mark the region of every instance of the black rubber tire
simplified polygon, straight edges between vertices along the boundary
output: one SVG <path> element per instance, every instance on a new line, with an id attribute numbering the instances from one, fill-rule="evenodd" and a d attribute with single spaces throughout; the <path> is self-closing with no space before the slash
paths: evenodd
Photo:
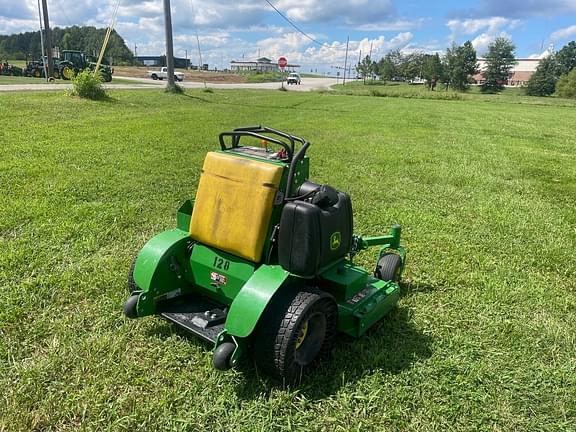
<path id="1" fill-rule="evenodd" d="M 231 358 L 233 353 L 236 348 L 235 344 L 231 342 L 225 342 L 217 347 L 213 355 L 213 366 L 218 370 L 224 371 L 229 369 L 232 367 L 231 362 Z"/>
<path id="2" fill-rule="evenodd" d="M 384 281 L 388 281 L 399 282 L 400 278 L 400 272 L 402 265 L 402 261 L 399 255 L 392 253 L 386 253 L 381 256 L 377 263 L 374 273 L 375 277 Z"/>
<path id="3" fill-rule="evenodd" d="M 42 72 L 38 69 L 34 69 L 33 73 L 33 77 L 38 78 L 40 78 L 42 76 Z"/>
<path id="4" fill-rule="evenodd" d="M 259 323 L 254 340 L 254 359 L 258 367 L 269 375 L 282 379 L 290 383 L 298 382 L 303 375 L 314 369 L 321 360 L 329 357 L 336 337 L 338 314 L 337 306 L 332 297 L 313 288 L 307 288 L 301 289 L 297 286 L 288 286 L 275 296 Z M 301 332 L 306 324 L 307 332 L 302 336 Z M 299 336 L 304 338 L 298 342 Z"/>
<path id="5" fill-rule="evenodd" d="M 157 80 L 158 78 L 159 77 L 155 74 L 152 74 L 151 76 L 152 80 Z"/>
<path id="6" fill-rule="evenodd" d="M 66 65 L 62 67 L 60 71 L 60 76 L 61 76 L 63 80 L 69 80 L 74 76 L 74 72 L 72 68 Z"/>
<path id="7" fill-rule="evenodd" d="M 132 295 L 134 292 L 141 291 L 141 290 L 136 283 L 134 279 L 134 271 L 136 263 L 137 256 L 134 256 L 131 263 L 128 274 L 127 281 L 127 285 L 128 293 Z"/>
<path id="8" fill-rule="evenodd" d="M 126 301 L 124 305 L 124 312 L 125 316 L 129 318 L 134 319 L 138 317 L 137 312 L 138 295 L 131 295 Z"/>

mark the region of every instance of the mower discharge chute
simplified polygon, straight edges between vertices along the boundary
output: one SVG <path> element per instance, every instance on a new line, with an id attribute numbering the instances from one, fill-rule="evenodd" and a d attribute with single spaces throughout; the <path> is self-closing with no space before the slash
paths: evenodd
<path id="1" fill-rule="evenodd" d="M 401 227 L 394 224 L 387 235 L 368 237 L 354 236 L 352 208 L 349 196 L 330 187 L 309 181 L 309 161 L 306 152 L 310 144 L 304 139 L 272 129 L 258 126 L 236 129 L 219 135 L 221 150 L 208 153 L 205 159 L 195 199 L 186 201 L 177 212 L 176 228 L 159 234 L 148 242 L 133 261 L 128 280 L 130 295 L 124 306 L 124 313 L 131 318 L 157 314 L 214 345 L 213 365 L 218 369 L 224 370 L 237 365 L 243 356 L 250 354 L 259 368 L 272 375 L 292 381 L 330 353 L 337 331 L 358 338 L 395 305 L 399 297 L 398 281 L 404 268 L 405 252 L 400 245 Z M 355 253 L 372 246 L 380 246 L 374 273 L 352 264 Z"/>

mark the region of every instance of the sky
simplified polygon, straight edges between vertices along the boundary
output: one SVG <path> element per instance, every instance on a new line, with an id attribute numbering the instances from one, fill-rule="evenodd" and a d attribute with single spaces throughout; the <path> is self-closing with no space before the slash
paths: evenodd
<path id="1" fill-rule="evenodd" d="M 299 32 L 264 0 L 171 0 L 175 57 L 189 57 L 194 65 L 199 63 L 197 34 L 203 62 L 219 69 L 229 67 L 230 60 L 251 60 L 264 56 L 275 61 L 281 56 L 287 57 L 289 63 L 301 65 L 303 72 L 315 71 L 336 73 L 337 68 L 344 66 L 347 37 L 349 41 L 348 59 L 353 63 L 370 53 L 376 61 L 391 50 L 434 52 L 442 52 L 454 42 L 460 44 L 470 39 L 481 57 L 490 42 L 500 36 L 508 37 L 516 44 L 516 58 L 539 57 L 552 45 L 557 50 L 571 40 L 576 40 L 576 0 L 450 0 L 434 2 L 423 0 L 404 1 L 386 0 L 268 0 L 304 33 Z M 115 28 L 132 51 L 137 50 L 138 55 L 159 55 L 165 52 L 162 1 L 121 0 Z M 105 28 L 111 20 L 117 0 L 47 0 L 51 26 L 91 25 Z M 0 1 L 0 35 L 38 30 L 37 0 Z"/>

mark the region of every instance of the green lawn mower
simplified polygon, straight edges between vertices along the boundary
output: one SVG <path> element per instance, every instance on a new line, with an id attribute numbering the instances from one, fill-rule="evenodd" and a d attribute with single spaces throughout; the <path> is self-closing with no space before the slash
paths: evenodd
<path id="1" fill-rule="evenodd" d="M 333 188 L 309 181 L 309 158 L 305 155 L 310 143 L 303 139 L 274 129 L 259 126 L 242 128 L 219 134 L 220 151 L 207 152 L 195 199 L 186 201 L 177 212 L 175 229 L 162 232 L 150 240 L 136 256 L 129 271 L 128 286 L 130 296 L 124 306 L 124 314 L 130 318 L 158 315 L 214 345 L 213 364 L 219 371 L 238 366 L 243 357 L 251 356 L 259 370 L 288 381 L 295 381 L 329 355 L 338 332 L 359 338 L 395 305 L 399 297 L 399 280 L 405 264 L 405 251 L 400 244 L 401 226 L 393 225 L 386 236 L 363 237 L 353 234 L 353 218 L 350 196 Z M 380 246 L 374 271 L 370 272 L 353 264 L 355 253 L 373 246 Z"/>

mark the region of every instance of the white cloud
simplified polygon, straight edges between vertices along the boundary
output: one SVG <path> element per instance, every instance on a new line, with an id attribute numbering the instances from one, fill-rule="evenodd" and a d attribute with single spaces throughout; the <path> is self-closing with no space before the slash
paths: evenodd
<path id="1" fill-rule="evenodd" d="M 485 53 L 489 44 L 498 37 L 505 37 L 511 39 L 511 35 L 507 31 L 515 28 L 522 23 L 520 20 L 507 18 L 500 16 L 489 17 L 491 18 L 469 19 L 462 20 L 456 19 L 449 20 L 446 25 L 451 31 L 450 40 L 457 41 L 465 37 L 472 40 L 471 41 L 478 54 L 481 55 Z"/>
<path id="2" fill-rule="evenodd" d="M 361 52 L 363 56 L 368 55 L 372 47 L 372 57 L 376 59 L 380 57 L 390 50 L 398 49 L 402 49 L 408 45 L 413 39 L 413 34 L 409 32 L 402 32 L 390 39 L 383 36 L 373 39 L 366 38 L 359 40 L 351 40 L 349 44 L 348 54 L 351 64 L 355 63 Z M 343 65 L 345 59 L 346 49 L 346 41 L 333 41 L 332 43 L 319 46 L 310 46 L 302 53 L 298 53 L 299 57 L 298 61 L 305 64 L 324 65 Z"/>
<path id="3" fill-rule="evenodd" d="M 446 25 L 452 32 L 452 38 L 455 39 L 465 35 L 471 35 L 483 30 L 487 34 L 494 34 L 500 31 L 503 28 L 513 29 L 521 22 L 518 20 L 513 20 L 502 17 L 490 17 L 492 18 L 472 19 L 461 20 L 455 19 L 449 20 Z"/>
<path id="4" fill-rule="evenodd" d="M 550 35 L 550 39 L 553 41 L 557 41 L 567 39 L 575 35 L 576 35 L 576 25 L 572 25 L 572 26 L 565 28 L 560 29 L 554 32 Z"/>
<path id="5" fill-rule="evenodd" d="M 489 45 L 497 38 L 500 37 L 511 39 L 511 35 L 505 32 L 500 32 L 499 34 L 487 33 L 483 33 L 474 38 L 471 42 L 477 52 L 480 57 L 485 54 Z"/>

